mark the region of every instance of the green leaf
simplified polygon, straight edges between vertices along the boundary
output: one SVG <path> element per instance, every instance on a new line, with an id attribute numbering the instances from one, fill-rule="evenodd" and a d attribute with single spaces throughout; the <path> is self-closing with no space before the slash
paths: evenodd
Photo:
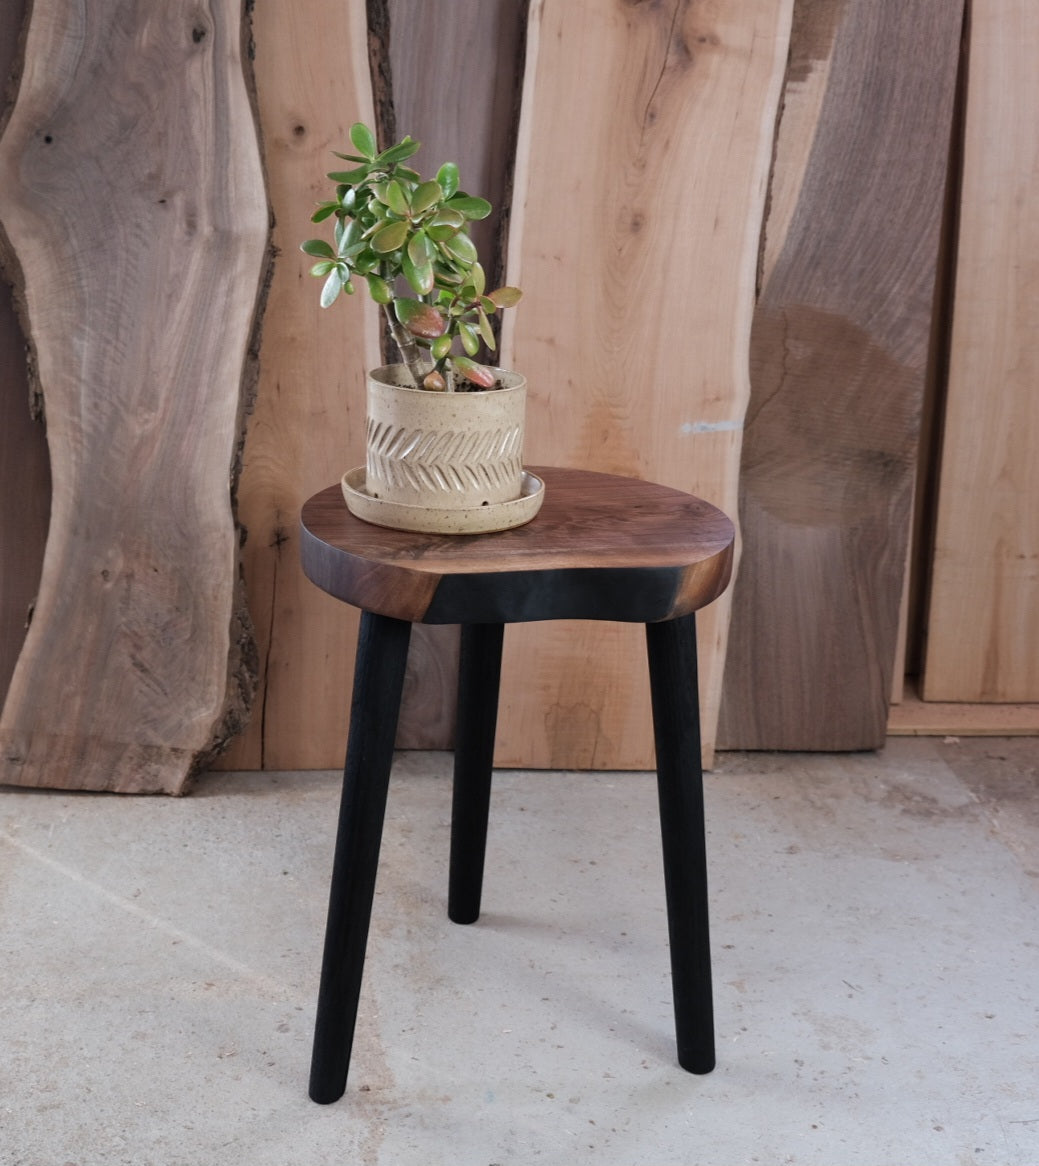
<path id="1" fill-rule="evenodd" d="M 466 379 L 482 388 L 491 388 L 495 382 L 495 376 L 491 369 L 479 364 L 467 357 L 461 356 L 454 359 L 454 368 Z"/>
<path id="2" fill-rule="evenodd" d="M 496 343 L 494 333 L 487 314 L 481 307 L 478 312 L 479 332 L 484 342 L 491 351 L 496 350 Z"/>
<path id="3" fill-rule="evenodd" d="M 441 360 L 448 355 L 451 351 L 453 341 L 451 336 L 447 335 L 442 335 L 433 340 L 431 347 L 431 353 L 435 360 Z"/>
<path id="4" fill-rule="evenodd" d="M 377 152 L 377 146 L 375 137 L 371 130 L 362 123 L 358 122 L 353 124 L 350 130 L 350 139 L 355 148 L 368 160 L 373 160 Z"/>
<path id="5" fill-rule="evenodd" d="M 472 196 L 458 195 L 448 200 L 448 207 L 462 214 L 466 219 L 475 220 L 486 218 L 492 212 L 492 206 L 487 200 Z"/>
<path id="6" fill-rule="evenodd" d="M 357 185 L 363 182 L 368 178 L 370 171 L 370 167 L 366 165 L 356 169 L 345 171 L 329 172 L 326 177 L 335 182 L 353 186 Z"/>
<path id="7" fill-rule="evenodd" d="M 435 257 L 435 249 L 424 230 L 420 228 L 414 232 L 408 244 L 408 254 L 412 262 L 417 266 L 431 265 Z"/>
<path id="8" fill-rule="evenodd" d="M 433 339 L 442 335 L 446 326 L 443 318 L 433 305 L 402 297 L 395 300 L 394 309 L 398 320 L 416 336 Z"/>
<path id="9" fill-rule="evenodd" d="M 478 261 L 472 264 L 471 277 L 474 289 L 473 300 L 482 296 L 486 285 L 486 278 L 484 270 L 482 266 Z"/>
<path id="10" fill-rule="evenodd" d="M 357 274 L 366 276 L 379 268 L 382 258 L 370 249 L 363 249 L 352 259 L 352 265 L 354 270 Z"/>
<path id="11" fill-rule="evenodd" d="M 381 227 L 373 236 L 371 240 L 371 248 L 379 254 L 387 254 L 401 248 L 407 239 L 409 227 L 406 221 L 393 221 Z"/>
<path id="12" fill-rule="evenodd" d="M 333 155 L 341 159 L 358 163 L 364 163 L 369 160 L 365 157 L 332 151 Z"/>
<path id="13" fill-rule="evenodd" d="M 459 322 L 458 329 L 459 336 L 463 347 L 468 355 L 475 356 L 479 348 L 479 337 L 477 331 L 472 325 L 465 322 Z"/>
<path id="14" fill-rule="evenodd" d="M 447 162 L 442 165 L 437 173 L 437 181 L 442 189 L 444 198 L 449 199 L 457 192 L 459 183 L 459 172 L 456 163 Z"/>
<path id="15" fill-rule="evenodd" d="M 425 228 L 430 236 L 437 242 L 442 242 L 451 237 L 465 225 L 465 219 L 460 213 L 442 208 L 425 224 Z"/>
<path id="16" fill-rule="evenodd" d="M 320 298 L 320 306 L 325 309 L 332 305 L 344 289 L 344 284 L 338 266 L 329 273 L 323 286 Z"/>
<path id="17" fill-rule="evenodd" d="M 402 254 L 401 269 L 405 277 L 415 292 L 420 295 L 425 295 L 433 290 L 435 281 L 434 271 L 432 265 L 428 263 L 416 264 L 412 258 L 410 247 Z"/>
<path id="18" fill-rule="evenodd" d="M 340 209 L 340 204 L 337 202 L 324 202 L 318 205 L 318 209 L 311 215 L 311 222 L 318 223 L 325 220 Z"/>
<path id="19" fill-rule="evenodd" d="M 385 304 L 392 302 L 393 296 L 392 289 L 387 281 L 378 275 L 370 274 L 366 276 L 369 292 L 372 298 L 376 303 Z"/>
<path id="20" fill-rule="evenodd" d="M 393 164 L 411 156 L 420 148 L 420 144 L 412 139 L 409 134 L 401 142 L 378 155 L 374 161 L 381 167 L 388 167 Z"/>
<path id="21" fill-rule="evenodd" d="M 522 297 L 522 292 L 519 288 L 510 286 L 500 288 L 488 293 L 488 297 L 498 308 L 506 308 L 514 306 L 519 302 Z"/>
<path id="22" fill-rule="evenodd" d="M 440 243 L 440 247 L 452 257 L 467 265 L 471 265 L 477 261 L 477 250 L 471 239 L 466 233 L 459 231 L 450 238 Z"/>
<path id="23" fill-rule="evenodd" d="M 393 213 L 402 216 L 407 216 L 410 211 L 408 200 L 401 185 L 395 178 L 386 183 L 380 197 L 389 207 Z"/>
<path id="24" fill-rule="evenodd" d="M 335 261 L 331 260 L 322 260 L 310 267 L 310 275 L 318 277 L 327 276 L 336 266 Z"/>
<path id="25" fill-rule="evenodd" d="M 337 256 L 332 246 L 327 241 L 319 239 L 310 239 L 303 242 L 300 247 L 303 252 L 314 257 L 333 259 Z"/>
<path id="26" fill-rule="evenodd" d="M 443 197 L 443 190 L 438 182 L 431 180 L 420 184 L 413 192 L 411 203 L 413 213 L 420 214 L 437 204 Z"/>

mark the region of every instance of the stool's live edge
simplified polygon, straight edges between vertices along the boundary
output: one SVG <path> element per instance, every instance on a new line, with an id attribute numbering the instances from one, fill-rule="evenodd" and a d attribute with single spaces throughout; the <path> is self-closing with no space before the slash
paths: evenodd
<path id="1" fill-rule="evenodd" d="M 302 509 L 301 557 L 305 573 L 320 589 L 362 610 L 346 761 L 315 1032 L 309 1096 L 319 1103 L 333 1102 L 344 1093 L 357 1012 L 391 764 L 412 622 L 462 624 L 448 906 L 449 917 L 458 924 L 476 922 L 480 908 L 504 624 L 562 618 L 646 623 L 679 1064 L 693 1073 L 709 1073 L 715 1063 L 694 612 L 718 597 L 729 583 L 735 531 L 727 517 L 705 501 L 664 486 L 589 471 L 532 468 L 547 486 L 542 510 L 532 523 L 500 533 L 469 536 L 415 534 L 369 525 L 349 514 L 338 485 L 317 494 Z"/>

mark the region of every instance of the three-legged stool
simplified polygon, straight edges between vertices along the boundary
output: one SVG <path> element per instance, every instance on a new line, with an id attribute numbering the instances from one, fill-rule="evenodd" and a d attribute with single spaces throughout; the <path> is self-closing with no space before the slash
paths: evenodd
<path id="1" fill-rule="evenodd" d="M 313 496 L 303 508 L 301 554 L 305 574 L 324 591 L 362 610 L 345 769 L 318 1002 L 309 1096 L 321 1104 L 337 1100 L 345 1090 L 359 997 L 398 716 L 412 622 L 462 624 L 448 898 L 449 917 L 457 923 L 472 923 L 479 915 L 490 793 L 504 624 L 564 618 L 646 623 L 679 1065 L 694 1073 L 708 1073 L 715 1064 L 694 612 L 722 594 L 731 573 L 734 527 L 720 511 L 696 497 L 659 485 L 592 472 L 534 468 L 547 485 L 543 509 L 533 522 L 506 532 L 463 537 L 408 533 L 370 525 L 349 514 L 338 485 Z"/>

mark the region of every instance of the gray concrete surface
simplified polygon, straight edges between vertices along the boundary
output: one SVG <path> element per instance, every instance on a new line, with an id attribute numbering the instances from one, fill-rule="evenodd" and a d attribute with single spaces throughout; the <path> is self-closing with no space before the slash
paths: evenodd
<path id="1" fill-rule="evenodd" d="M 310 1104 L 305 1089 L 338 785 L 338 774 L 211 774 L 184 800 L 0 790 L 0 1161 L 6 1166 L 419 1166 L 824 1164 L 828 1166 L 1036 1166 L 1039 1148 L 1039 740 L 936 741 L 897 739 L 878 755 L 724 755 L 707 783 L 719 1067 L 710 1077 L 687 1076 L 675 1064 L 655 796 L 652 775 L 503 773 L 496 780 L 483 920 L 469 928 L 445 920 L 450 760 L 443 754 L 402 754 L 395 769 L 354 1061 L 346 1098 L 329 1108 Z"/>

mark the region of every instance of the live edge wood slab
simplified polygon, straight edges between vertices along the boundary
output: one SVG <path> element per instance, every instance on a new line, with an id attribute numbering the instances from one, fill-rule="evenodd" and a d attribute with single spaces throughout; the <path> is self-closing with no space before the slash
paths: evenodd
<path id="1" fill-rule="evenodd" d="M 620 476 L 567 469 L 531 467 L 547 487 L 543 507 L 533 522 L 505 532 L 461 537 L 401 532 L 368 524 L 349 514 L 338 484 L 312 497 L 302 509 L 301 554 L 304 573 L 322 590 L 358 608 L 415 623 L 505 623 L 558 619 L 587 619 L 650 623 L 678 618 L 704 607 L 725 591 L 732 569 L 734 527 L 721 511 L 701 499 L 671 488 Z"/>

